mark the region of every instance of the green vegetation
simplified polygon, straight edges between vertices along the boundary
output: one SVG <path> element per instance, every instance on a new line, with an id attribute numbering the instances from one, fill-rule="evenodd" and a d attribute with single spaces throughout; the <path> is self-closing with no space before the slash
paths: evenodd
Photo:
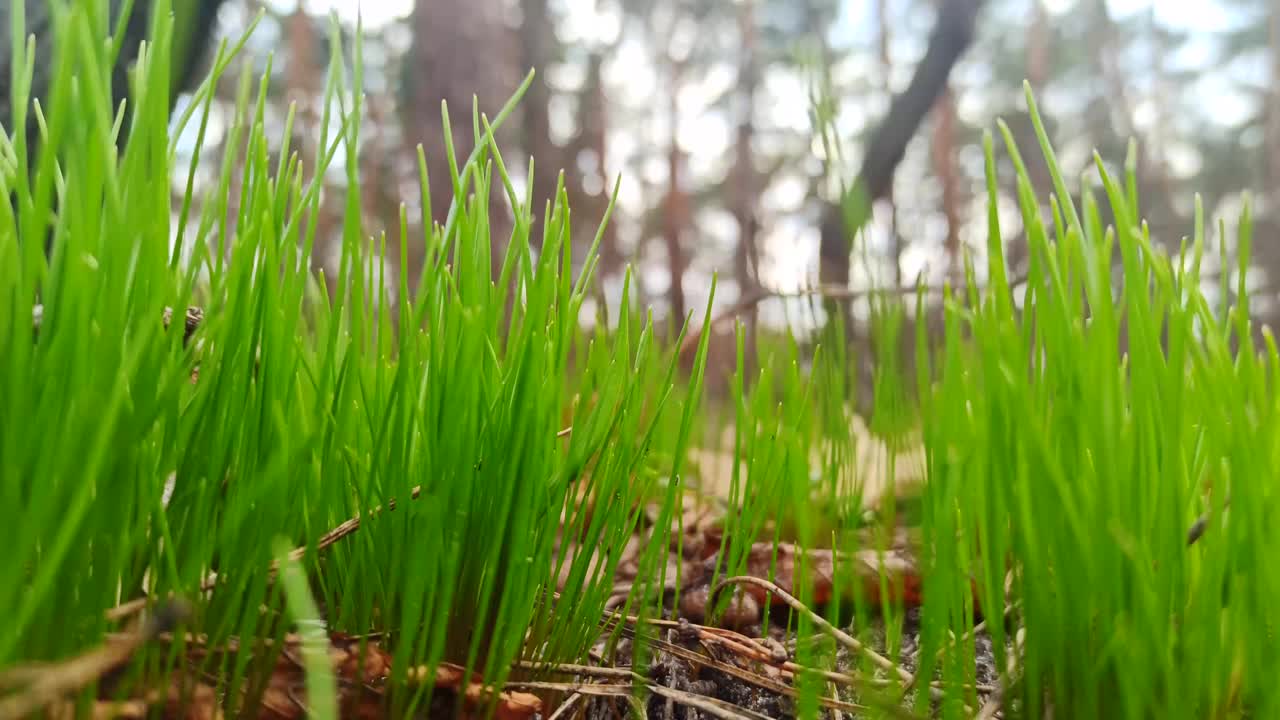
<path id="1" fill-rule="evenodd" d="M 268 158 L 261 85 L 240 77 L 238 205 L 228 223 L 234 156 L 225 159 L 214 201 L 191 217 L 191 184 L 177 219 L 170 212 L 169 13 L 163 2 L 136 71 L 127 149 L 117 158 L 109 79 L 111 48 L 93 3 L 76 3 L 57 16 L 57 71 L 42 124 L 46 149 L 29 169 L 21 111 L 5 148 L 0 223 L 0 515 L 11 536 L 0 575 L 0 669 L 73 656 L 117 628 L 121 603 L 178 594 L 195 600 L 188 629 L 218 648 L 232 638 L 278 641 L 296 625 L 389 636 L 396 716 L 430 703 L 429 688 L 410 682 L 410 669 L 452 660 L 502 686 L 518 660 L 580 662 L 597 638 L 622 549 L 644 523 L 654 527 L 623 613 L 651 617 L 663 602 L 668 545 L 683 537 L 685 454 L 713 421 L 701 401 L 707 334 L 689 371 L 628 294 L 616 324 L 583 332 L 578 316 L 592 284 L 595 249 L 575 258 L 568 242 L 572 217 L 563 199 L 545 210 L 516 195 L 491 135 L 510 110 L 471 121 L 478 148 L 469 159 L 450 155 L 453 177 L 421 179 L 454 185 L 449 222 L 407 242 L 425 243 L 427 261 L 414 289 L 400 276 L 394 304 L 377 262 L 387 240 L 363 235 L 355 155 L 361 83 L 359 40 L 351 79 L 336 58 L 328 77 L 321 154 Z M 1048 225 L 1005 129 L 1034 266 L 1017 301 L 1004 264 L 1000 220 L 992 200 L 985 287 L 970 265 L 967 287 L 947 294 L 942 342 L 932 343 L 919 324 L 915 378 L 903 378 L 889 352 L 877 376 L 877 427 L 920 426 L 929 463 L 920 524 L 925 592 L 920 677 L 942 673 L 941 716 L 972 717 L 974 601 L 984 610 L 997 649 L 1019 634 L 1012 664 L 998 651 L 1007 716 L 1041 717 L 1050 702 L 1057 718 L 1275 717 L 1280 710 L 1275 602 L 1280 590 L 1272 509 L 1280 439 L 1276 386 L 1280 357 L 1269 331 L 1256 343 L 1240 271 L 1235 305 L 1212 307 L 1200 290 L 1199 262 L 1210 243 L 1202 216 L 1176 259 L 1154 246 L 1141 222 L 1131 166 L 1122 177 L 1098 163 L 1101 192 L 1088 179 L 1079 209 L 1055 167 L 1053 217 Z M 752 543 L 792 539 L 800 548 L 851 547 L 862 519 L 846 478 L 854 450 L 838 338 L 804 359 L 794 341 L 762 343 L 756 373 L 732 378 L 735 468 L 716 578 L 744 574 Z M 347 152 L 348 194 L 341 269 L 336 280 L 309 275 L 313 220 L 323 199 L 311 181 Z M 205 654 L 200 673 L 251 704 L 266 680 L 244 641 L 235 652 Z M 799 612 L 788 617 L 802 666 L 833 666 L 835 647 L 821 623 Z M 517 216 L 496 283 L 491 279 L 490 186 L 501 187 Z M 175 666 L 185 640 L 147 650 L 115 691 L 124 696 Z M 886 616 L 891 646 L 902 625 L 902 609 L 838 592 L 826 618 Z M 308 681 L 317 715 L 332 714 L 333 676 L 308 643 Z M 158 321 L 164 308 L 198 304 L 207 312 L 194 342 Z M 234 50 L 225 47 L 178 128 L 207 121 L 207 101 Z M 826 681 L 802 671 L 797 714 L 813 717 Z M 878 300 L 876 325 L 892 337 L 913 307 Z M 27 108 L 28 62 L 15 57 L 14 108 Z M 360 529 L 321 549 L 320 537 L 355 516 Z M 1206 535 L 1188 548 L 1185 530 L 1207 509 Z M 881 710 L 899 692 L 893 684 L 861 699 Z M 1243 270 L 1250 236 L 1247 210 L 1236 233 Z M 836 562 L 836 588 L 856 586 L 856 572 Z M 561 535 L 600 553 L 556 552 Z M 928 692 L 906 698 L 912 713 L 928 713 Z M 529 237 L 533 212 L 549 217 L 542 238 Z M 995 147 L 987 138 L 987 173 L 994 198 Z M 1102 227 L 1099 196 L 1113 209 L 1115 228 Z M 40 241 L 52 230 L 55 251 L 47 261 Z M 738 368 L 748 367 L 744 337 L 738 333 Z"/>
<path id="2" fill-rule="evenodd" d="M 321 200 L 294 153 L 272 168 L 249 76 L 243 79 L 236 147 L 243 151 L 242 201 L 233 226 L 224 222 L 234 157 L 227 158 L 217 196 L 204 215 L 170 223 L 165 45 L 169 29 L 163 22 L 137 68 L 133 135 L 117 163 L 103 70 L 110 64 L 82 2 L 59 19 L 59 71 L 49 116 L 49 148 L 28 184 L 21 162 L 6 175 L 18 212 L 4 215 L 0 260 L 3 290 L 3 511 L 16 531 L 0 587 L 0 607 L 10 620 L 0 635 L 0 665 L 65 657 L 112 627 L 103 611 L 136 596 L 198 595 L 209 571 L 217 572 L 217 587 L 197 609 L 194 624 L 216 645 L 230 638 L 279 638 L 288 628 L 281 596 L 268 571 L 279 538 L 301 547 L 343 521 L 398 499 L 397 509 L 370 518 L 352 540 L 302 560 L 329 627 L 350 632 L 395 631 L 398 671 L 445 657 L 480 668 L 499 683 L 521 651 L 556 659 L 579 657 L 598 619 L 610 578 L 573 561 L 580 588 L 571 597 L 572 612 L 548 613 L 537 592 L 552 579 L 551 547 L 567 504 L 580 497 L 599 499 L 589 521 L 572 516 L 582 536 L 601 546 L 621 546 L 636 523 L 634 501 L 657 480 L 643 465 L 659 423 L 691 422 L 694 403 L 667 399 L 675 364 L 658 356 L 650 326 L 626 319 L 612 336 L 582 337 L 577 318 L 594 265 L 571 277 L 568 208 L 555 206 L 535 259 L 527 232 L 530 208 L 513 196 L 522 217 L 497 285 L 489 281 L 488 185 L 510 184 L 488 142 L 475 157 L 456 161 L 455 189 L 477 191 L 425 238 L 429 259 L 413 302 L 391 307 L 360 232 L 357 177 L 351 176 L 343 264 L 333 294 L 310 278 L 308 222 Z M 327 97 L 343 133 L 323 138 L 314 176 L 323 173 L 336 152 L 354 153 L 358 99 L 335 63 Z M 208 311 L 196 345 L 185 349 L 179 322 L 166 332 L 160 320 L 164 306 L 185 307 L 194 299 Z M 240 658 L 209 656 L 226 664 L 203 669 L 228 681 L 232 696 L 252 680 Z M 47 267 L 39 244 L 19 239 L 41 236 L 56 184 L 55 252 Z M 571 385 L 578 395 L 570 438 L 558 439 L 572 357 L 580 368 Z M 171 235 L 194 248 L 198 262 L 185 268 L 169 245 Z M 205 102 L 229 55 L 226 48 L 197 96 Z M 37 290 L 44 309 L 35 343 L 31 319 Z M 290 586 L 290 608 L 305 608 L 296 583 Z M 172 499 L 163 503 L 165 480 L 173 477 Z M 24 158 L 20 121 L 14 154 Z"/>

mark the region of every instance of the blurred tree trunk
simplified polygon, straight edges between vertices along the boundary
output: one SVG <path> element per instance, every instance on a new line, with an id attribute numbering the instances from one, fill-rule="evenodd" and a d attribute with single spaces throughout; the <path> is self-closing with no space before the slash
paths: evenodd
<path id="1" fill-rule="evenodd" d="M 1106 102 L 1111 112 L 1096 119 L 1101 123 L 1094 132 L 1095 142 L 1102 144 L 1106 138 L 1112 139 L 1118 149 L 1133 141 L 1139 141 L 1136 172 L 1143 215 L 1158 219 L 1151 224 L 1154 237 L 1159 238 L 1171 233 L 1176 237 L 1183 232 L 1178 210 L 1174 204 L 1173 189 L 1164 167 L 1163 154 L 1164 150 L 1158 120 L 1147 137 L 1140 134 L 1136 121 L 1138 104 L 1134 96 L 1140 85 L 1122 63 L 1127 29 L 1118 25 L 1112 16 L 1105 0 L 1096 0 L 1094 15 L 1096 26 L 1093 34 L 1098 46 L 1093 55 L 1097 73 L 1102 77 L 1106 91 Z M 1151 67 L 1147 69 L 1149 82 L 1159 93 L 1163 69 L 1163 54 L 1158 48 L 1159 39 L 1152 14 L 1151 38 L 1153 46 Z M 1115 260 L 1119 262 L 1118 249 Z"/>
<path id="2" fill-rule="evenodd" d="M 1026 57 L 1026 77 L 1034 93 L 1041 93 L 1048 78 L 1050 52 L 1050 36 L 1048 24 L 1048 15 L 1043 0 L 1032 0 L 1032 16 L 1027 36 Z"/>
<path id="3" fill-rule="evenodd" d="M 549 69 L 556 56 L 556 37 L 548 0 L 526 0 L 521 4 L 522 20 L 519 31 L 522 54 L 522 71 L 535 70 L 535 77 L 521 103 L 523 145 L 524 153 L 534 159 L 534 171 L 532 192 L 534 221 L 530 240 L 537 246 L 542 240 L 544 213 L 548 202 L 554 203 L 554 195 L 560 170 L 566 169 L 566 157 L 551 137 L 550 112 L 551 93 L 547 77 Z"/>
<path id="4" fill-rule="evenodd" d="M 602 72 L 605 53 L 595 50 L 588 57 L 586 75 L 579 102 L 578 123 L 579 132 L 565 161 L 573 170 L 571 177 L 575 178 L 575 187 L 581 200 L 572 206 L 578 208 L 576 229 L 586 240 L 594 240 L 594 234 L 603 218 L 612 196 L 612 184 L 607 167 L 608 96 L 605 90 Z M 600 275 L 615 276 L 622 272 L 626 260 L 617 246 L 616 219 L 605 226 L 600 248 Z M 587 177 L 591 177 L 592 187 L 586 187 Z M 581 162 L 584 156 L 592 160 L 588 163 Z"/>
<path id="5" fill-rule="evenodd" d="M 1107 7 L 1107 0 L 1095 0 L 1093 14 L 1096 25 L 1093 37 L 1096 44 L 1091 55 L 1095 63 L 1095 70 L 1103 80 L 1113 111 L 1108 119 L 1111 125 L 1107 131 L 1121 138 L 1136 138 L 1136 130 L 1134 126 L 1134 106 L 1124 72 L 1120 62 L 1119 33 Z M 1099 133 L 1097 137 L 1105 137 L 1106 133 Z"/>
<path id="6" fill-rule="evenodd" d="M 1171 140 L 1165 113 L 1157 113 L 1146 143 L 1139 148 L 1139 181 L 1146 175 L 1160 191 L 1158 197 L 1162 201 L 1161 206 L 1176 214 L 1172 204 L 1175 192 L 1165 154 L 1166 143 Z M 1153 87 L 1152 93 L 1157 108 L 1175 107 L 1175 103 L 1168 97 L 1169 82 L 1167 76 L 1166 58 L 1170 53 L 1157 26 L 1154 7 L 1148 10 L 1147 26 L 1151 52 Z"/>
<path id="7" fill-rule="evenodd" d="M 316 80 L 318 49 L 319 44 L 312 18 L 305 10 L 303 0 L 298 0 L 295 8 L 285 21 L 286 42 L 288 47 L 286 80 L 288 99 L 297 105 L 293 145 L 308 154 L 312 152 L 313 130 L 316 123 L 315 101 L 319 87 Z"/>
<path id="8" fill-rule="evenodd" d="M 517 86 L 510 49 L 513 45 L 500 15 L 502 4 L 499 0 L 416 0 L 409 22 L 413 40 L 406 60 L 411 71 L 403 72 L 401 104 L 406 140 L 423 145 L 430 181 L 430 217 L 423 216 L 423 223 L 445 223 L 453 197 L 451 174 L 443 140 L 442 101 L 447 104 L 457 162 L 461 166 L 474 148 L 472 125 L 472 98 L 476 99 L 480 111 L 493 118 Z M 495 180 L 491 189 L 491 233 L 495 246 L 510 233 L 511 219 L 500 191 L 501 183 Z M 415 244 L 409 258 L 412 269 L 421 267 L 422 247 Z M 493 247 L 493 272 L 500 268 L 502 247 Z M 500 132 L 499 142 L 508 135 Z"/>
<path id="9" fill-rule="evenodd" d="M 302 157 L 308 158 L 314 155 L 319 120 L 316 105 L 321 86 L 316 77 L 317 69 L 324 67 L 315 62 L 320 52 L 320 42 L 312 16 L 306 12 L 303 0 L 298 0 L 293 12 L 284 20 L 287 50 L 286 85 L 287 97 L 297 108 L 291 146 L 299 151 Z M 332 245 L 326 239 L 332 237 L 335 224 L 340 221 L 331 204 L 322 205 L 316 219 L 317 246 L 312 256 L 313 269 L 320 269 L 330 265 L 336 268 Z M 328 272 L 325 276 L 331 292 L 336 292 L 338 277 L 337 272 Z"/>
<path id="10" fill-rule="evenodd" d="M 664 234 L 671 278 L 669 290 L 672 329 L 676 331 L 683 325 L 687 315 L 684 287 L 684 276 L 687 264 L 683 246 L 683 234 L 688 225 L 689 199 L 681 183 L 684 158 L 678 141 L 679 97 L 685 61 L 669 59 L 670 84 L 668 91 L 668 117 L 670 136 L 667 154 L 668 168 L 668 185 L 663 218 Z"/>
<path id="11" fill-rule="evenodd" d="M 1265 136 L 1268 156 L 1266 167 L 1266 176 L 1269 187 L 1276 188 L 1280 178 L 1280 4 L 1271 2 L 1268 15 L 1268 36 L 1270 60 L 1270 87 L 1267 96 L 1267 116 Z"/>
<path id="12" fill-rule="evenodd" d="M 890 50 L 891 44 L 891 34 L 888 10 L 888 0 L 876 0 L 876 10 L 879 28 L 878 39 L 878 52 L 882 78 L 882 90 L 887 97 L 892 95 L 891 77 L 893 68 Z M 891 281 L 894 287 L 902 287 L 901 259 L 903 248 L 898 223 L 898 212 L 893 190 L 893 186 L 891 182 L 884 197 L 889 213 L 889 233 L 891 272 Z"/>
<path id="13" fill-rule="evenodd" d="M 823 201 L 820 209 L 819 226 L 820 237 L 819 248 L 819 283 L 825 286 L 847 287 L 850 280 L 850 244 L 845 238 L 840 205 Z M 816 5 L 810 4 L 806 13 L 807 29 L 816 40 L 819 68 L 823 88 L 831 88 L 831 69 L 834 63 L 833 54 L 826 35 L 830 20 L 822 14 Z M 831 325 L 837 318 L 842 320 L 846 334 L 852 327 L 851 302 L 824 299 L 823 306 Z M 823 180 L 830 180 L 831 170 L 829 164 L 834 158 L 828 157 L 823 160 L 827 165 Z"/>
<path id="14" fill-rule="evenodd" d="M 951 70 L 973 40 L 976 18 L 982 0 L 943 0 L 926 52 L 917 66 L 908 87 L 894 98 L 887 114 L 872 135 L 857 179 L 838 207 L 828 204 L 824 209 L 820 242 L 820 280 L 824 285 L 847 286 L 850 276 L 850 238 L 868 221 L 872 204 L 885 196 L 891 186 L 894 173 L 925 117 L 945 90 Z"/>
<path id="15" fill-rule="evenodd" d="M 756 105 L 756 96 L 761 76 L 757 50 L 754 3 L 748 0 L 739 6 L 738 19 L 741 43 L 737 94 L 741 105 L 736 135 L 730 199 L 738 228 L 739 240 L 735 255 L 735 275 L 740 295 L 744 297 L 759 289 L 759 254 L 757 239 L 759 223 L 758 208 L 760 200 L 759 179 L 752 147 L 755 136 L 754 114 Z M 754 358 L 754 342 L 758 315 L 757 304 L 749 310 L 746 324 L 748 357 Z"/>
<path id="16" fill-rule="evenodd" d="M 952 283 L 958 285 L 962 276 L 962 265 L 960 231 L 964 222 L 960 182 L 955 164 L 955 128 L 957 111 L 955 98 L 948 79 L 934 107 L 934 124 L 931 150 L 934 172 L 940 182 L 942 193 L 942 208 L 946 224 L 946 234 L 944 245 L 947 263 L 947 273 Z"/>
<path id="17" fill-rule="evenodd" d="M 932 148 L 934 171 L 942 187 L 942 208 L 946 222 L 946 235 L 944 246 L 947 259 L 947 272 L 953 282 L 958 282 L 962 273 L 960 230 L 964 221 L 961 210 L 962 203 L 960 182 L 955 165 L 955 131 L 956 109 L 954 96 L 950 89 L 946 87 L 934 107 L 935 119 Z"/>
<path id="18" fill-rule="evenodd" d="M 1036 97 L 1041 97 L 1049 77 L 1053 38 L 1049 24 L 1049 18 L 1044 0 L 1033 0 L 1025 56 L 1025 76 Z M 1045 162 L 1039 153 L 1029 153 L 1025 160 L 1032 187 L 1039 193 L 1049 186 L 1050 180 Z M 1029 261 L 1030 251 L 1024 233 L 1005 245 L 1006 260 L 1011 268 L 1021 268 Z M 1019 124 L 1015 132 L 1026 128 L 1026 124 Z"/>

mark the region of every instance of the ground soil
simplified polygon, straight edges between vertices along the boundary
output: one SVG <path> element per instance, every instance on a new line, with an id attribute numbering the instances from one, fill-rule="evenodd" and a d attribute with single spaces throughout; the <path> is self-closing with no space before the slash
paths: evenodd
<path id="1" fill-rule="evenodd" d="M 722 701 L 743 717 L 787 718 L 796 716 L 796 700 L 787 694 L 776 692 L 745 679 L 659 648 L 651 651 L 651 656 L 641 673 L 655 684 L 692 694 Z M 986 703 L 997 684 L 998 673 L 992 638 L 984 629 L 974 635 L 973 681 L 978 689 L 973 693 L 978 705 Z M 665 641 L 697 655 L 767 676 L 759 662 L 752 662 L 730 652 L 719 651 L 700 641 L 697 634 L 672 627 L 665 635 Z M 913 674 L 918 668 L 921 625 L 919 607 L 905 610 L 896 661 Z M 649 697 L 645 710 L 649 718 L 668 720 L 702 720 L 717 717 L 703 709 L 655 694 Z M 889 673 L 868 666 L 864 659 L 841 646 L 834 653 L 833 663 L 825 668 L 835 672 L 887 683 Z M 637 716 L 623 698 L 594 698 L 579 717 L 589 720 L 615 720 Z M 795 636 L 778 623 L 767 630 L 759 626 L 744 628 L 744 634 L 761 639 L 784 651 L 788 660 L 797 661 Z M 871 617 L 866 624 L 866 632 L 858 634 L 867 646 L 888 657 L 884 622 L 878 617 Z M 851 705 L 868 705 L 868 699 L 853 688 L 830 682 L 823 690 L 823 694 Z M 856 711 L 822 708 L 819 717 L 825 720 L 855 720 L 869 715 Z M 630 644 L 625 640 L 618 648 L 616 661 L 630 663 Z M 898 702 L 906 710 L 917 700 L 914 689 Z M 931 710 L 937 711 L 937 699 L 930 703 Z M 933 677 L 938 680 L 942 673 L 937 669 Z M 893 693 L 886 687 L 885 695 Z"/>

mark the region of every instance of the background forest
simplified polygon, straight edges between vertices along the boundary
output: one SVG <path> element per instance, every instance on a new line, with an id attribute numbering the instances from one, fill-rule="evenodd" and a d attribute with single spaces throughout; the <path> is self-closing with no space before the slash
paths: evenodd
<path id="1" fill-rule="evenodd" d="M 359 157 L 368 233 L 388 230 L 388 258 L 400 258 L 394 241 L 401 201 L 412 224 L 423 222 L 414 146 L 423 144 L 431 177 L 446 177 L 440 101 L 465 121 L 474 95 L 481 110 L 493 114 L 531 67 L 539 74 L 500 139 L 520 193 L 531 176 L 538 205 L 552 195 L 560 170 L 586 246 L 620 176 L 619 203 L 603 242 L 600 292 L 583 315 L 594 319 L 619 298 L 625 264 L 638 268 L 638 304 L 654 306 L 659 321 L 700 308 L 718 272 L 717 307 L 762 298 L 740 314 L 749 328 L 808 330 L 822 323 L 822 310 L 798 291 L 818 284 L 891 287 L 958 279 L 964 251 L 973 251 L 981 275 L 985 220 L 980 133 L 1001 117 L 1022 145 L 1035 145 L 1021 86 L 1025 78 L 1042 101 L 1046 122 L 1068 179 L 1087 171 L 1094 148 L 1109 162 L 1123 160 L 1129 138 L 1138 140 L 1137 178 L 1154 239 L 1175 251 L 1191 227 L 1194 193 L 1202 194 L 1208 218 L 1236 215 L 1243 190 L 1255 192 L 1254 313 L 1263 323 L 1276 321 L 1276 188 L 1280 179 L 1280 8 L 1257 0 L 1187 4 L 1118 0 L 616 0 L 404 0 L 359 4 L 342 0 L 228 0 L 219 13 L 218 34 L 233 39 L 262 11 L 262 22 L 239 61 L 273 66 L 269 118 L 283 124 L 289 101 L 300 103 L 291 147 L 313 153 L 328 53 L 327 16 L 334 11 L 350 33 L 363 13 L 367 97 Z M 975 24 L 972 39 L 872 207 L 871 217 L 847 254 L 828 222 L 828 241 L 822 241 L 822 208 L 838 197 L 838 180 L 852 178 L 870 162 L 892 97 L 906 89 L 933 35 L 964 31 L 937 21 L 940 7 Z M 1015 271 L 1027 261 L 1008 158 L 1000 158 L 1002 225 L 1013 240 L 1005 250 Z M 342 203 L 326 203 L 315 257 L 333 276 L 337 257 L 322 246 L 341 235 Z M 213 156 L 222 153 L 228 119 L 214 112 L 205 146 Z M 711 365 L 733 363 L 728 325 L 713 340 Z M 867 307 L 854 303 L 852 340 L 867 344 Z M 1035 152 L 1027 160 L 1035 187 L 1048 187 L 1048 172 Z M 451 189 L 432 187 L 434 220 L 443 221 Z M 195 190 L 215 185 L 217 163 L 202 161 Z M 469 123 L 454 123 L 454 142 L 465 151 L 470 145 Z M 340 156 L 328 185 L 340 189 L 346 177 Z M 222 84 L 224 110 L 234 105 L 235 82 Z M 399 286 L 397 261 L 385 277 L 391 297 Z M 1217 278 L 1217 257 L 1208 257 L 1204 277 Z M 185 190 L 186 173 L 175 173 L 175 198 Z M 421 260 L 409 247 L 410 280 Z M 532 176 L 523 160 L 538 158 Z"/>

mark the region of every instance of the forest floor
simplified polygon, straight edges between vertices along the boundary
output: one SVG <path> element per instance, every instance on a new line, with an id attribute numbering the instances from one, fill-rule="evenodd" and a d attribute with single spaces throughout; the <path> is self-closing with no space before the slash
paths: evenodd
<path id="1" fill-rule="evenodd" d="M 723 453 L 696 449 L 690 452 L 701 481 L 688 493 L 682 533 L 662 533 L 670 538 L 663 578 L 639 578 L 639 553 L 650 545 L 659 528 L 644 521 L 621 554 L 598 640 L 586 665 L 516 666 L 503 689 L 466 679 L 463 667 L 448 663 L 393 673 L 393 642 L 379 635 L 356 637 L 317 629 L 337 680 L 340 718 L 397 717 L 388 707 L 395 690 L 434 687 L 411 715 L 430 719 L 481 717 L 493 699 L 498 719 L 611 720 L 636 716 L 667 720 L 793 718 L 800 702 L 816 703 L 820 717 L 845 720 L 868 716 L 915 718 L 935 714 L 947 691 L 935 664 L 927 701 L 919 699 L 922 595 L 912 528 L 898 523 L 884 550 L 800 549 L 791 543 L 757 543 L 746 550 L 746 573 L 730 578 L 722 573 L 723 527 L 732 458 Z M 111 635 L 104 646 L 50 670 L 44 677 L 45 701 L 57 696 L 62 685 L 80 684 L 97 674 L 100 700 L 90 713 L 95 719 L 161 717 L 206 720 L 224 717 L 226 677 L 209 676 L 210 656 L 236 657 L 239 641 L 212 648 L 203 636 L 175 637 L 171 632 L 182 606 L 162 604 L 152 615 L 137 620 L 134 631 Z M 245 670 L 241 707 L 257 707 L 256 718 L 290 720 L 311 715 L 306 689 L 309 639 L 304 633 L 290 633 L 278 654 L 263 640 L 264 652 Z M 909 504 L 922 468 L 920 453 L 903 454 L 894 483 L 884 476 L 886 450 L 860 428 L 866 505 L 870 512 L 892 491 Z M 999 717 L 1000 693 L 994 646 L 982 622 L 972 636 L 972 684 L 961 693 L 980 707 L 965 706 L 967 717 Z M 145 695 L 122 699 L 114 695 L 133 651 L 146 642 L 165 644 L 187 661 L 168 680 L 129 685 L 154 688 Z M 665 599 L 661 618 L 628 616 L 626 602 L 636 584 L 660 585 Z M 818 630 L 803 635 L 819 652 L 799 653 L 796 624 L 802 616 Z M 855 587 L 836 588 L 836 564 L 853 563 Z M 320 542 L 321 550 L 356 532 L 359 523 L 333 529 Z M 76 708 L 69 702 L 47 704 L 53 717 L 73 717 Z M 137 601 L 112 610 L 113 620 L 143 613 Z M 818 678 L 817 689 L 805 699 L 796 679 L 801 675 Z M 858 546 L 875 548 L 877 529 L 859 530 Z M 563 538 L 557 552 L 570 558 L 583 549 Z M 547 601 L 557 603 L 568 581 L 566 560 L 558 589 Z M 832 603 L 840 603 L 838 627 L 825 619 Z M 711 610 L 716 599 L 731 595 L 718 613 Z M 22 716 L 0 707 L 0 718 Z M 16 697 L 39 702 L 33 691 Z M 805 667 L 801 656 L 822 662 Z"/>

